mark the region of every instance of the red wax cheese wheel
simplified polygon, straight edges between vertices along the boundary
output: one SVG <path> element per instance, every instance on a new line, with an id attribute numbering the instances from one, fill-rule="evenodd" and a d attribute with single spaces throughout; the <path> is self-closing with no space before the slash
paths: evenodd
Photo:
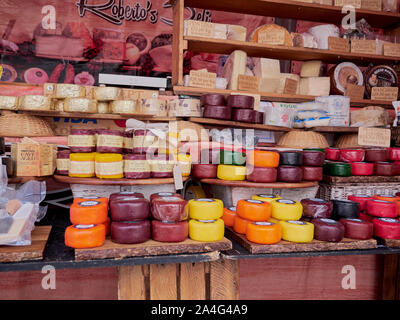
<path id="1" fill-rule="evenodd" d="M 254 221 L 267 221 L 271 216 L 271 205 L 267 202 L 262 202 L 264 201 L 250 199 L 244 200 L 242 199 L 237 202 L 236 209 L 236 214 L 242 218 L 247 220 Z"/>
<path id="2" fill-rule="evenodd" d="M 227 99 L 227 106 L 234 108 L 240 108 L 249 109 L 253 109 L 254 107 L 254 97 L 252 96 L 238 95 L 229 95 Z"/>
<path id="3" fill-rule="evenodd" d="M 323 179 L 323 168 L 321 167 L 314 167 L 308 166 L 304 166 L 302 167 L 303 173 L 303 179 L 301 180 L 308 181 L 319 181 Z"/>
<path id="4" fill-rule="evenodd" d="M 389 176 L 396 175 L 398 171 L 398 167 L 396 164 L 387 162 L 378 162 L 374 163 L 374 175 L 381 176 Z"/>
<path id="5" fill-rule="evenodd" d="M 324 163 L 325 159 L 325 154 L 324 152 L 316 151 L 303 151 L 303 166 L 318 166 L 322 167 Z"/>
<path id="6" fill-rule="evenodd" d="M 125 178 L 130 179 L 147 179 L 151 177 L 150 164 L 148 167 L 148 171 L 141 171 L 146 169 L 143 168 L 143 161 L 147 161 L 147 155 L 145 154 L 124 154 L 123 157 L 124 160 L 129 161 L 129 169 L 132 171 L 128 171 L 127 165 L 125 163 L 124 174 Z M 130 169 L 134 167 L 134 170 Z"/>
<path id="7" fill-rule="evenodd" d="M 126 191 L 122 191 L 124 192 L 115 193 L 111 194 L 109 198 L 109 202 L 111 203 L 112 201 L 124 198 L 131 197 L 140 198 L 144 198 L 144 196 L 142 193 Z"/>
<path id="8" fill-rule="evenodd" d="M 360 214 L 359 218 L 364 221 L 367 221 L 372 222 L 373 218 L 374 219 L 376 218 L 373 216 L 371 216 L 364 212 L 360 212 Z"/>
<path id="9" fill-rule="evenodd" d="M 222 220 L 223 220 L 225 225 L 231 227 L 235 226 L 234 225 L 236 214 L 236 207 L 230 207 L 228 208 L 224 208 L 223 213 Z"/>
<path id="10" fill-rule="evenodd" d="M 302 181 L 303 177 L 303 171 L 301 167 L 291 166 L 279 166 L 278 169 L 277 180 L 283 182 L 292 182 L 294 183 Z"/>
<path id="11" fill-rule="evenodd" d="M 342 219 L 338 220 L 344 225 L 345 229 L 344 237 L 352 239 L 366 240 L 371 238 L 373 234 L 373 223 L 371 222 L 359 219 Z"/>
<path id="12" fill-rule="evenodd" d="M 373 218 L 372 222 L 374 226 L 374 235 L 381 238 L 386 239 L 400 239 L 400 221 L 396 219 L 386 218 Z"/>
<path id="13" fill-rule="evenodd" d="M 208 106 L 208 105 L 204 107 L 203 117 L 205 118 L 209 118 L 225 120 L 231 120 L 232 115 L 232 111 L 231 107 L 225 106 Z"/>
<path id="14" fill-rule="evenodd" d="M 194 178 L 201 179 L 208 179 L 206 178 L 212 179 L 217 177 L 217 171 L 218 165 L 216 164 L 193 164 L 192 169 L 192 175 Z"/>
<path id="15" fill-rule="evenodd" d="M 124 244 L 132 244 L 141 243 L 145 242 L 151 238 L 151 228 L 149 220 L 140 220 L 142 221 L 117 222 L 113 221 L 111 224 L 111 240 L 114 242 Z"/>
<path id="16" fill-rule="evenodd" d="M 365 154 L 364 150 L 360 149 L 341 149 L 340 151 L 340 155 L 339 160 L 345 162 L 360 162 L 364 161 Z"/>
<path id="17" fill-rule="evenodd" d="M 361 162 L 352 162 L 351 165 L 351 174 L 357 176 L 366 176 L 373 175 L 374 171 L 374 165 L 373 163 Z"/>
<path id="18" fill-rule="evenodd" d="M 389 157 L 388 151 L 387 149 L 381 148 L 371 148 L 365 150 L 365 161 L 370 162 L 383 162 L 388 160 L 388 155 Z"/>
<path id="19" fill-rule="evenodd" d="M 395 175 L 400 175 L 400 161 L 394 161 L 393 163 L 395 166 L 395 170 L 397 166 L 397 173 L 396 171 Z"/>
<path id="20" fill-rule="evenodd" d="M 74 225 L 66 227 L 65 236 L 65 244 L 70 247 L 78 249 L 81 248 L 90 248 L 102 246 L 104 244 L 106 233 L 105 226 L 102 224 L 95 225 L 94 223 L 90 225 Z"/>
<path id="21" fill-rule="evenodd" d="M 335 161 L 339 161 L 340 155 L 340 149 L 336 148 L 327 148 L 326 151 L 326 159 L 328 160 Z"/>
<path id="22" fill-rule="evenodd" d="M 219 105 L 226 105 L 226 103 L 224 95 L 220 94 L 203 94 L 200 99 L 201 103 L 201 105 L 218 106 Z"/>
<path id="23" fill-rule="evenodd" d="M 264 113 L 262 112 L 256 111 L 256 119 L 255 123 L 258 124 L 263 124 L 264 122 Z"/>
<path id="24" fill-rule="evenodd" d="M 143 198 L 129 197 L 128 197 L 117 199 L 119 200 L 114 200 L 110 202 L 110 212 L 112 221 L 131 221 L 142 220 L 148 218 L 150 214 L 150 204 L 148 200 Z"/>
<path id="25" fill-rule="evenodd" d="M 310 222 L 314 225 L 314 238 L 317 240 L 331 242 L 338 242 L 342 240 L 344 236 L 345 229 L 343 224 L 337 221 L 330 219 L 320 218 L 322 219 L 314 219 Z"/>
<path id="26" fill-rule="evenodd" d="M 158 198 L 169 197 L 178 197 L 183 199 L 182 195 L 178 194 L 179 193 L 169 192 L 157 192 L 159 193 L 154 193 L 150 195 L 150 202 Z"/>
<path id="27" fill-rule="evenodd" d="M 394 202 L 385 201 L 381 200 L 377 200 L 373 199 L 375 200 L 368 200 L 366 206 L 366 213 L 371 216 L 380 217 L 393 218 L 397 217 L 397 204 Z"/>
<path id="28" fill-rule="evenodd" d="M 179 197 L 160 197 L 162 198 L 157 198 L 152 201 L 151 206 L 151 210 L 153 218 L 165 222 L 176 222 L 188 219 L 188 210 L 187 201 Z"/>
<path id="29" fill-rule="evenodd" d="M 252 222 L 246 219 L 241 218 L 240 216 L 236 215 L 234 222 L 234 226 L 233 227 L 234 231 L 240 234 L 246 234 L 247 230 L 247 225 Z"/>
<path id="30" fill-rule="evenodd" d="M 400 160 L 400 148 L 388 148 L 388 156 L 389 160 L 396 161 Z"/>
<path id="31" fill-rule="evenodd" d="M 256 121 L 256 117 L 257 111 L 250 109 L 245 109 L 235 108 L 233 111 L 233 120 L 236 121 L 250 123 L 255 123 Z"/>
<path id="32" fill-rule="evenodd" d="M 303 207 L 303 217 L 318 218 L 330 218 L 332 214 L 333 206 L 332 202 L 323 200 L 324 199 L 312 198 L 309 198 L 301 200 L 301 203 Z"/>
<path id="33" fill-rule="evenodd" d="M 70 220 L 72 224 L 79 225 L 83 225 L 100 224 L 106 221 L 108 212 L 107 207 L 102 202 L 94 200 L 89 200 L 87 201 L 83 201 L 77 202 L 72 204 L 70 208 Z"/>
<path id="34" fill-rule="evenodd" d="M 360 211 L 362 211 L 366 210 L 366 204 L 368 200 L 372 200 L 373 198 L 372 196 L 356 195 L 349 195 L 347 199 L 356 202 L 358 202 L 360 205 Z"/>
<path id="35" fill-rule="evenodd" d="M 184 221 L 171 223 L 172 222 L 164 222 L 153 220 L 152 223 L 152 239 L 156 241 L 163 242 L 181 242 L 188 238 L 189 231 L 188 222 Z"/>
<path id="36" fill-rule="evenodd" d="M 277 180 L 277 168 L 261 167 L 247 166 L 246 171 L 247 176 L 246 177 L 248 181 L 260 183 L 269 183 L 276 182 Z"/>

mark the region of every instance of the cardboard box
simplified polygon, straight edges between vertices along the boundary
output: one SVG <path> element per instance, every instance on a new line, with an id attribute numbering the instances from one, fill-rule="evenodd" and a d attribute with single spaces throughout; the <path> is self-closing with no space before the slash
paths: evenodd
<path id="1" fill-rule="evenodd" d="M 57 145 L 53 144 L 48 144 L 40 143 L 25 137 L 20 143 L 13 143 L 11 146 L 11 157 L 13 161 L 15 176 L 45 176 L 52 175 L 56 168 L 56 159 Z"/>

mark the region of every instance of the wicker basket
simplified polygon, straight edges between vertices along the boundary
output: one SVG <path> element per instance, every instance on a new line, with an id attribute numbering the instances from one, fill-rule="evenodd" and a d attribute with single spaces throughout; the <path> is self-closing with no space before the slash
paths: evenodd
<path id="1" fill-rule="evenodd" d="M 321 183 L 316 197 L 327 200 L 347 200 L 348 196 L 356 194 L 370 196 L 378 194 L 391 195 L 395 195 L 396 192 L 400 192 L 400 184 L 397 182 L 390 182 L 370 184 L 362 183 L 335 184 L 334 184 Z"/>
<path id="2" fill-rule="evenodd" d="M 355 134 L 345 134 L 340 136 L 337 141 L 335 145 L 336 148 L 361 148 L 363 147 L 358 144 L 358 135 L 357 133 Z"/>
<path id="3" fill-rule="evenodd" d="M 7 113 L 3 113 L 0 117 L 0 136 L 13 137 L 25 137 L 54 136 L 54 132 L 47 121 L 41 118 L 25 114 Z"/>
<path id="4" fill-rule="evenodd" d="M 280 139 L 277 145 L 281 147 L 292 148 L 328 148 L 329 145 L 326 139 L 322 134 L 312 131 L 308 131 L 294 130 L 283 135 Z"/>

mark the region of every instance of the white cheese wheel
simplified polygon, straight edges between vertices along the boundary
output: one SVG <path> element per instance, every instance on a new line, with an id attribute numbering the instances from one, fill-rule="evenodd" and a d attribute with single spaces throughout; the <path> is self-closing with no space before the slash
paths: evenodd
<path id="1" fill-rule="evenodd" d="M 64 102 L 64 111 L 69 112 L 80 112 L 93 113 L 97 113 L 97 101 L 92 99 L 82 98 L 66 98 Z"/>
<path id="2" fill-rule="evenodd" d="M 52 106 L 52 99 L 49 97 L 41 95 L 23 95 L 25 96 L 20 96 L 18 100 L 19 105 L 18 108 L 22 110 L 36 110 L 47 111 L 51 110 Z"/>
<path id="3" fill-rule="evenodd" d="M 85 97 L 86 92 L 84 87 L 79 85 L 73 84 L 57 84 L 54 96 L 54 98 L 60 99 L 69 98 L 74 98 Z"/>
<path id="4" fill-rule="evenodd" d="M 101 101 L 110 101 L 117 100 L 119 95 L 120 95 L 120 88 L 114 87 L 96 87 L 94 90 L 93 95 L 94 93 L 94 99 Z"/>
<path id="5" fill-rule="evenodd" d="M 137 108 L 137 104 L 136 100 L 115 100 L 110 103 L 111 112 L 114 113 L 122 113 L 131 114 L 136 113 L 138 112 Z"/>
<path id="6" fill-rule="evenodd" d="M 0 96 L 0 109 L 15 110 L 17 110 L 18 102 L 18 97 L 12 96 Z"/>

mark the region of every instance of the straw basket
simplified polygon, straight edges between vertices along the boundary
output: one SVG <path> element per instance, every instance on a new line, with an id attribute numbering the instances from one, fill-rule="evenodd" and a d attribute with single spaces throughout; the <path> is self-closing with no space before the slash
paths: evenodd
<path id="1" fill-rule="evenodd" d="M 344 134 L 339 137 L 335 145 L 335 147 L 340 148 L 361 148 L 363 147 L 358 144 L 358 134 Z"/>
<path id="2" fill-rule="evenodd" d="M 4 113 L 0 117 L 0 136 L 13 137 L 24 137 L 28 136 L 32 137 L 47 136 L 54 136 L 54 133 L 48 122 L 41 118 L 25 114 L 8 113 Z"/>
<path id="3" fill-rule="evenodd" d="M 304 131 L 297 130 L 286 133 L 282 136 L 279 141 L 277 145 L 281 147 L 292 148 L 301 148 L 299 149 L 308 148 L 328 148 L 329 145 L 325 137 L 321 134 L 316 132 L 310 131 Z"/>

